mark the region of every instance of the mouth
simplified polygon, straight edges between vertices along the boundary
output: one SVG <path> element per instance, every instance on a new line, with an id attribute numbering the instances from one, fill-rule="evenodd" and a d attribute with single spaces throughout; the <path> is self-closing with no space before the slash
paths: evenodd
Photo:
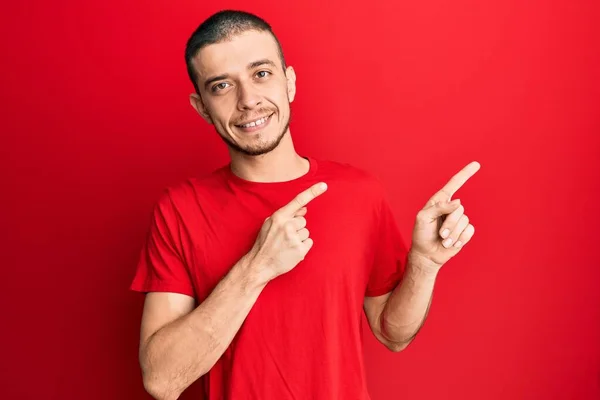
<path id="1" fill-rule="evenodd" d="M 275 113 L 271 113 L 271 114 L 260 118 L 249 121 L 243 124 L 235 125 L 234 126 L 241 130 L 245 132 L 251 132 L 262 129 L 267 126 L 271 119 L 274 114 Z"/>

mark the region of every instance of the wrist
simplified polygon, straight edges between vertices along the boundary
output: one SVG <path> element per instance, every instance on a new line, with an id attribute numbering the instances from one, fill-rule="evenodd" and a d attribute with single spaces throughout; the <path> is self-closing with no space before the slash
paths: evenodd
<path id="1" fill-rule="evenodd" d="M 429 258 L 411 249 L 408 255 L 408 265 L 415 271 L 431 277 L 435 278 L 441 269 L 442 265 L 436 263 Z"/>
<path id="2" fill-rule="evenodd" d="M 268 282 L 275 278 L 273 274 L 271 269 L 266 267 L 257 257 L 253 257 L 250 253 L 243 257 L 240 261 L 240 267 L 242 271 L 248 282 L 252 285 L 261 288 L 265 286 Z"/>

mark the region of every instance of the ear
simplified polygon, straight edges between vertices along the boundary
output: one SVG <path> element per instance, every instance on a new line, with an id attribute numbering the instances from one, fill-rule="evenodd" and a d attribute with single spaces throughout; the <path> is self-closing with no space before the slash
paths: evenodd
<path id="1" fill-rule="evenodd" d="M 201 96 L 196 93 L 192 93 L 191 95 L 190 93 L 190 103 L 192 106 L 204 120 L 208 123 L 212 125 L 213 123 L 212 119 L 207 111 L 207 110 L 202 100 Z"/>
<path id="2" fill-rule="evenodd" d="M 293 67 L 289 66 L 286 68 L 287 88 L 288 96 L 290 104 L 294 100 L 296 92 L 296 75 L 294 70 Z"/>

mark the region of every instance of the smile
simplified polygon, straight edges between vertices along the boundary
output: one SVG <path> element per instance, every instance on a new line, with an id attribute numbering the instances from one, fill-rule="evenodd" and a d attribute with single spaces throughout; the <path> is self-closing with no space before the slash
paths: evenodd
<path id="1" fill-rule="evenodd" d="M 266 123 L 273 114 L 266 116 L 250 122 L 245 124 L 237 125 L 235 125 L 241 128 L 249 128 L 253 127 L 260 126 Z"/>

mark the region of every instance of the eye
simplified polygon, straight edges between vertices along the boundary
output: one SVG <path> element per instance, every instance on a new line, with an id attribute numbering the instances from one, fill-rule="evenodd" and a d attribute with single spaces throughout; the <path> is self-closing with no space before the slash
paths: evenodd
<path id="1" fill-rule="evenodd" d="M 221 90 L 223 90 L 227 88 L 228 83 L 222 82 L 217 84 L 212 87 L 212 91 L 215 92 Z"/>
<path id="2" fill-rule="evenodd" d="M 259 78 L 265 78 L 270 75 L 272 74 L 268 71 L 260 71 L 256 73 Z"/>

